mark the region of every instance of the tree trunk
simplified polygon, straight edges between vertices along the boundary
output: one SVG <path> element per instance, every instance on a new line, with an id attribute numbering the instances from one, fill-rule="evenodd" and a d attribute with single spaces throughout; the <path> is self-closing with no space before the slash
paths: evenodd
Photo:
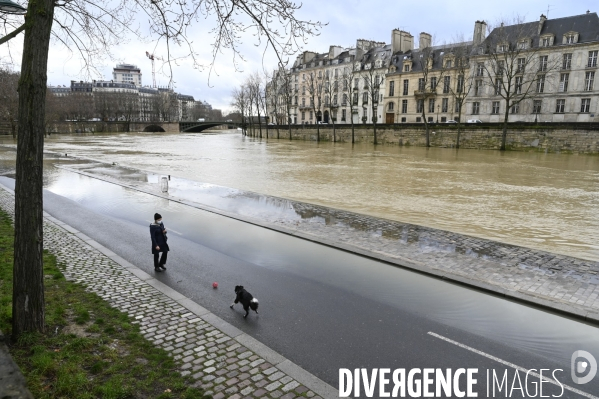
<path id="1" fill-rule="evenodd" d="M 460 147 L 460 137 L 462 124 L 461 119 L 461 112 L 462 104 L 460 104 L 460 110 L 458 114 L 458 124 L 457 128 L 458 128 L 456 144 L 456 149 L 459 149 Z"/>
<path id="2" fill-rule="evenodd" d="M 354 144 L 355 142 L 354 126 L 353 117 L 353 110 L 354 109 L 350 108 L 351 118 L 351 127 L 352 131 L 351 136 L 351 143 Z"/>
<path id="3" fill-rule="evenodd" d="M 428 123 L 424 112 L 423 110 L 422 115 L 423 121 L 425 125 L 425 131 L 426 143 L 426 147 L 430 147 L 430 141 L 429 128 Z M 423 106 L 424 108 L 424 105 Z"/>
<path id="4" fill-rule="evenodd" d="M 19 83 L 18 138 L 16 168 L 15 201 L 15 231 L 14 254 L 12 326 L 13 340 L 26 332 L 43 332 L 45 325 L 45 310 L 43 274 L 43 199 L 42 195 L 43 181 L 43 137 L 45 122 L 45 103 L 47 88 L 47 68 L 50 37 L 53 19 L 54 0 L 30 0 L 27 12 L 21 72 Z"/>
<path id="5" fill-rule="evenodd" d="M 507 133 L 507 129 L 509 113 L 509 107 L 507 106 L 508 102 L 506 100 L 506 110 L 505 110 L 503 127 L 502 136 L 502 140 L 501 144 L 500 151 L 505 151 L 506 149 Z"/>

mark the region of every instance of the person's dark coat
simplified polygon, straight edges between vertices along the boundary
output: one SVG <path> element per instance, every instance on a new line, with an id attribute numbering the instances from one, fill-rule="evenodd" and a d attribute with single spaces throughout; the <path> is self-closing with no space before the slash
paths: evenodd
<path id="1" fill-rule="evenodd" d="M 164 226 L 161 224 L 152 223 L 150 226 L 150 232 L 152 243 L 152 252 L 153 254 L 161 252 L 169 252 L 169 247 L 167 243 L 166 238 L 163 232 Z M 160 250 L 156 250 L 156 246 L 160 246 Z"/>

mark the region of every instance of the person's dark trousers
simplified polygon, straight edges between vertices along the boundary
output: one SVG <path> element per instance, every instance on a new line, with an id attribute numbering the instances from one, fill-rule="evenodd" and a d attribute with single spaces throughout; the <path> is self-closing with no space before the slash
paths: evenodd
<path id="1" fill-rule="evenodd" d="M 167 254 L 168 252 L 164 251 L 166 252 L 162 252 L 162 255 L 159 262 L 159 254 L 161 253 L 154 253 L 154 262 L 155 268 L 157 268 L 162 265 L 165 265 L 167 260 Z"/>

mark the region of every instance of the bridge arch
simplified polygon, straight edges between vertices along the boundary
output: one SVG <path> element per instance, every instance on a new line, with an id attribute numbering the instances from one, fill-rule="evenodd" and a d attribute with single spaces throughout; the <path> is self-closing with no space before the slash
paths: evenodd
<path id="1" fill-rule="evenodd" d="M 149 125 L 144 128 L 143 132 L 165 132 L 164 128 L 158 125 L 152 124 L 154 125 Z"/>

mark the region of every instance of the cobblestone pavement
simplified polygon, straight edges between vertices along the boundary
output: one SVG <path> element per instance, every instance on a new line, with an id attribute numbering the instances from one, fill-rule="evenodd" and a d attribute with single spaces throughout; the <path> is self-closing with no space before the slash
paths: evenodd
<path id="1" fill-rule="evenodd" d="M 572 257 L 426 227 L 290 200 L 248 192 L 246 197 L 256 197 L 257 201 L 264 201 L 291 206 L 297 214 L 297 218 L 284 218 L 274 215 L 261 214 L 259 219 L 242 215 L 181 199 L 162 193 L 158 184 L 128 180 L 124 182 L 100 171 L 94 171 L 87 163 L 79 167 L 75 166 L 67 168 L 72 171 L 196 207 L 339 248 L 376 258 L 447 279 L 493 292 L 511 299 L 531 303 L 563 312 L 599 324 L 599 263 Z"/>
<path id="2" fill-rule="evenodd" d="M 117 256 L 75 230 L 45 214 L 44 223 L 44 247 L 56 256 L 67 280 L 84 284 L 88 290 L 97 294 L 119 310 L 127 313 L 139 327 L 145 338 L 169 352 L 177 360 L 183 375 L 189 375 L 196 381 L 195 385 L 204 389 L 216 399 L 267 398 L 305 398 L 337 397 L 333 388 L 318 380 L 286 359 L 265 347 L 261 350 L 268 356 L 263 356 L 247 346 L 261 347 L 259 343 L 228 324 L 176 292 L 168 296 L 156 287 L 162 284 L 154 280 L 154 285 L 137 276 L 145 274 L 138 269 L 134 270 L 123 267 Z M 14 195 L 0 187 L 0 207 L 14 216 Z M 295 379 L 310 380 L 321 392 L 315 392 Z M 237 332 L 236 338 L 226 333 L 222 329 Z M 187 307 L 180 302 L 189 303 Z"/>

